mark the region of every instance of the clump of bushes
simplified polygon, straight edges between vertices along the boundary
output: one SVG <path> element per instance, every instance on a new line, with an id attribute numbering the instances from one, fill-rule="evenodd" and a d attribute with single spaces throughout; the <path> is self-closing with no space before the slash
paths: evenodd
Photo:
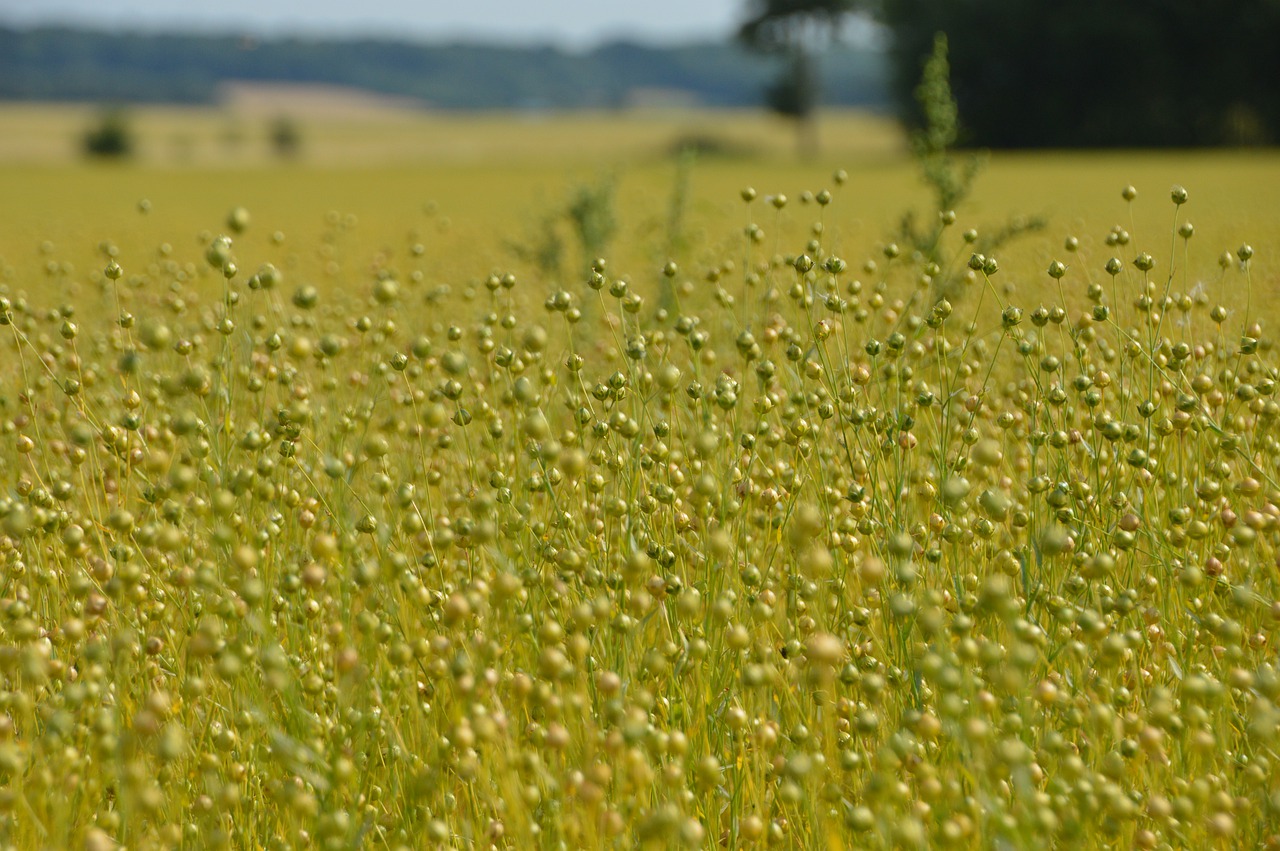
<path id="1" fill-rule="evenodd" d="M 84 154 L 90 158 L 107 159 L 123 159 L 132 156 L 135 150 L 135 138 L 128 116 L 122 109 L 112 108 L 101 113 L 94 125 L 84 132 L 81 142 L 81 147 Z"/>

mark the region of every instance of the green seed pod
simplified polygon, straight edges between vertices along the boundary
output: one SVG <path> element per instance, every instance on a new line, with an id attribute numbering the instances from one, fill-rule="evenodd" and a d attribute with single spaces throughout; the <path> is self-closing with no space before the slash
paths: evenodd
<path id="1" fill-rule="evenodd" d="M 943 503 L 949 507 L 956 507 L 967 497 L 971 489 L 971 484 L 967 479 L 961 476 L 953 476 L 944 482 L 939 492 Z"/>
<path id="2" fill-rule="evenodd" d="M 298 288 L 293 294 L 292 301 L 295 307 L 304 310 L 309 310 L 315 307 L 319 300 L 319 292 L 314 286 L 306 285 Z"/>
<path id="3" fill-rule="evenodd" d="M 227 216 L 226 223 L 227 227 L 233 232 L 238 234 L 242 233 L 248 228 L 251 219 L 249 211 L 244 206 L 237 206 L 230 211 Z"/>
<path id="4" fill-rule="evenodd" d="M 399 296 L 399 285 L 394 279 L 386 278 L 376 282 L 373 289 L 373 296 L 376 302 L 380 304 L 389 304 L 397 300 Z"/>
<path id="5" fill-rule="evenodd" d="M 978 499 L 978 504 L 992 521 L 1001 522 L 1007 518 L 1011 505 L 1011 501 L 1007 495 L 994 489 L 988 488 L 981 493 Z"/>

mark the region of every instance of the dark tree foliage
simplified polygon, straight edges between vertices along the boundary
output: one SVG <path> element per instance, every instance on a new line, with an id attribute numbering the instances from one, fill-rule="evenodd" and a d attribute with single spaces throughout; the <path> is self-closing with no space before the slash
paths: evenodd
<path id="1" fill-rule="evenodd" d="M 857 0 L 751 0 L 749 18 L 740 26 L 739 35 L 742 41 L 755 49 L 790 52 L 798 48 L 810 49 L 837 31 L 846 16 L 857 11 L 864 5 Z"/>
<path id="2" fill-rule="evenodd" d="M 783 56 L 784 64 L 778 76 L 765 92 L 766 103 L 774 112 L 797 121 L 798 145 L 802 154 L 811 155 L 816 152 L 817 140 L 814 118 L 822 97 L 820 76 L 817 72 L 815 55 L 837 36 L 844 19 L 864 5 L 858 0 L 752 0 L 749 7 L 749 17 L 739 28 L 738 39 L 752 50 Z"/>
<path id="3" fill-rule="evenodd" d="M 134 147 L 133 135 L 127 119 L 120 109 L 110 109 L 102 114 L 94 125 L 87 130 L 82 139 L 82 151 L 89 157 L 104 159 L 122 159 L 132 155 Z"/>
<path id="4" fill-rule="evenodd" d="M 796 119 L 806 119 L 818 108 L 820 84 L 816 77 L 814 59 L 806 52 L 796 52 L 789 59 L 783 73 L 766 89 L 766 103 L 772 110 L 780 115 Z"/>
<path id="5" fill-rule="evenodd" d="M 1179 146 L 1277 143 L 1280 139 L 1280 4 L 1272 0 L 1234 0 L 1228 4 L 1192 0 L 1082 0 L 1064 5 L 1028 0 L 881 0 L 880 19 L 892 30 L 891 71 L 894 98 L 909 126 L 920 126 L 922 116 L 913 95 L 936 35 L 944 32 L 949 40 L 951 80 L 963 130 L 960 142 L 992 147 Z"/>
<path id="6" fill-rule="evenodd" d="M 280 159 L 291 159 L 296 158 L 301 147 L 301 131 L 296 121 L 289 117 L 281 115 L 272 120 L 269 129 L 269 135 L 272 151 Z"/>

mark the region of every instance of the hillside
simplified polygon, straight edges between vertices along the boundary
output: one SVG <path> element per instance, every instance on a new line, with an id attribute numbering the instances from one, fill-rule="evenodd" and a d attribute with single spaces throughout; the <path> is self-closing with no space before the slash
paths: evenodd
<path id="1" fill-rule="evenodd" d="M 463 43 L 427 44 L 371 40 L 264 40 L 224 35 L 136 34 L 49 27 L 32 29 L 0 28 L 0 99 L 28 101 L 107 101 L 123 103 L 211 104 L 217 101 L 227 82 L 306 83 L 357 88 L 414 101 L 424 107 L 453 110 L 610 108 L 668 102 L 687 106 L 736 107 L 759 104 L 763 88 L 776 69 L 771 60 L 753 55 L 731 43 L 706 43 L 669 47 L 613 42 L 583 53 L 551 47 L 518 47 Z M 863 48 L 841 48 L 823 57 L 822 69 L 827 103 L 878 108 L 888 104 L 887 75 L 884 53 Z"/>

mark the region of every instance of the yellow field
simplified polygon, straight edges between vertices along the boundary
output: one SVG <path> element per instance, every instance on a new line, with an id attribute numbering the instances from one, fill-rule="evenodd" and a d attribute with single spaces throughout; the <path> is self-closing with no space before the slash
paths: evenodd
<path id="1" fill-rule="evenodd" d="M 629 161 L 657 156 L 681 139 L 704 138 L 738 154 L 772 157 L 792 152 L 793 141 L 784 121 L 763 113 L 746 111 L 630 110 L 563 114 L 542 112 L 458 114 L 409 109 L 398 103 L 322 87 L 236 86 L 221 107 L 141 107 L 127 111 L 137 138 L 139 159 L 153 166 L 259 166 L 273 163 L 268 135 L 271 120 L 288 115 L 300 128 L 303 140 L 301 160 L 311 165 L 338 166 L 579 162 L 583 163 Z M 79 138 L 101 109 L 92 105 L 10 104 L 0 106 L 0 161 L 12 163 L 66 163 L 77 158 Z M 901 136 L 893 122 L 855 111 L 836 111 L 823 117 L 823 138 L 828 153 L 842 157 L 892 155 L 901 149 Z"/>
<path id="2" fill-rule="evenodd" d="M 136 163 L 79 163 L 73 149 L 88 112 L 67 106 L 0 109 L 0 849 L 469 848 L 1280 848 L 1280 537 L 1279 156 L 1277 152 L 995 154 L 935 253 L 891 244 L 900 214 L 929 203 L 892 124 L 860 114 L 827 115 L 820 161 L 796 160 L 787 128 L 756 114 L 642 113 L 554 117 L 417 115 L 334 91 L 240 92 L 237 112 L 142 110 Z M 618 221 L 602 265 L 583 255 L 565 211 L 580 190 L 611 179 L 617 191 L 590 222 Z M 283 100 L 309 104 L 299 162 L 271 163 L 261 133 Z M 1047 228 L 983 255 L 981 238 L 1017 213 L 1047 218 Z M 735 153 L 678 163 L 672 145 L 696 135 Z M 559 273 L 535 255 L 558 238 L 564 244 Z"/>
<path id="3" fill-rule="evenodd" d="M 744 186 L 793 196 L 830 187 L 833 170 L 845 168 L 851 177 L 827 223 L 836 245 L 852 254 L 871 253 L 892 234 L 900 214 L 927 201 L 900 133 L 890 120 L 856 113 L 834 113 L 822 118 L 823 155 L 812 163 L 795 158 L 790 127 L 764 114 L 653 112 L 567 116 L 431 115 L 382 104 L 274 90 L 233 101 L 237 110 L 145 108 L 133 115 L 141 155 L 129 164 L 84 164 L 75 154 L 79 134 L 95 113 L 90 107 L 32 105 L 0 108 L 0 178 L 7 191 L 0 251 L 12 264 L 47 239 L 75 254 L 106 238 L 150 252 L 159 231 L 137 215 L 137 202 L 147 198 L 166 235 L 218 230 L 227 209 L 242 204 L 254 214 L 258 237 L 280 229 L 298 245 L 312 245 L 328 211 L 355 215 L 361 230 L 389 248 L 413 231 L 446 253 L 448 273 L 475 276 L 518 265 L 503 243 L 528 239 L 549 211 L 564 205 L 573 188 L 612 176 L 617 182 L 618 262 L 638 276 L 655 258 L 678 170 L 671 152 L 681 139 L 713 140 L 735 154 L 700 157 L 689 174 L 686 228 L 692 228 L 698 258 L 709 263 L 741 234 L 726 222 L 746 222 L 737 193 Z M 1263 240 L 1280 220 L 1280 198 L 1267 188 L 1280 185 L 1280 154 L 1273 152 L 1066 152 L 992 155 L 961 222 L 967 227 L 995 227 L 1014 214 L 1044 216 L 1049 228 L 1011 248 L 1047 262 L 1066 235 L 1076 235 L 1084 248 L 1099 246 L 1108 226 L 1120 223 L 1140 236 L 1167 232 L 1169 215 L 1163 196 L 1174 182 L 1189 187 L 1199 242 L 1231 247 L 1241 239 Z M 281 166 L 270 157 L 265 134 L 276 103 L 294 103 L 304 143 L 299 161 Z M 811 217 L 793 205 L 770 224 L 772 237 L 801 236 Z M 1143 193 L 1130 212 L 1118 198 L 1119 188 L 1132 183 Z"/>

